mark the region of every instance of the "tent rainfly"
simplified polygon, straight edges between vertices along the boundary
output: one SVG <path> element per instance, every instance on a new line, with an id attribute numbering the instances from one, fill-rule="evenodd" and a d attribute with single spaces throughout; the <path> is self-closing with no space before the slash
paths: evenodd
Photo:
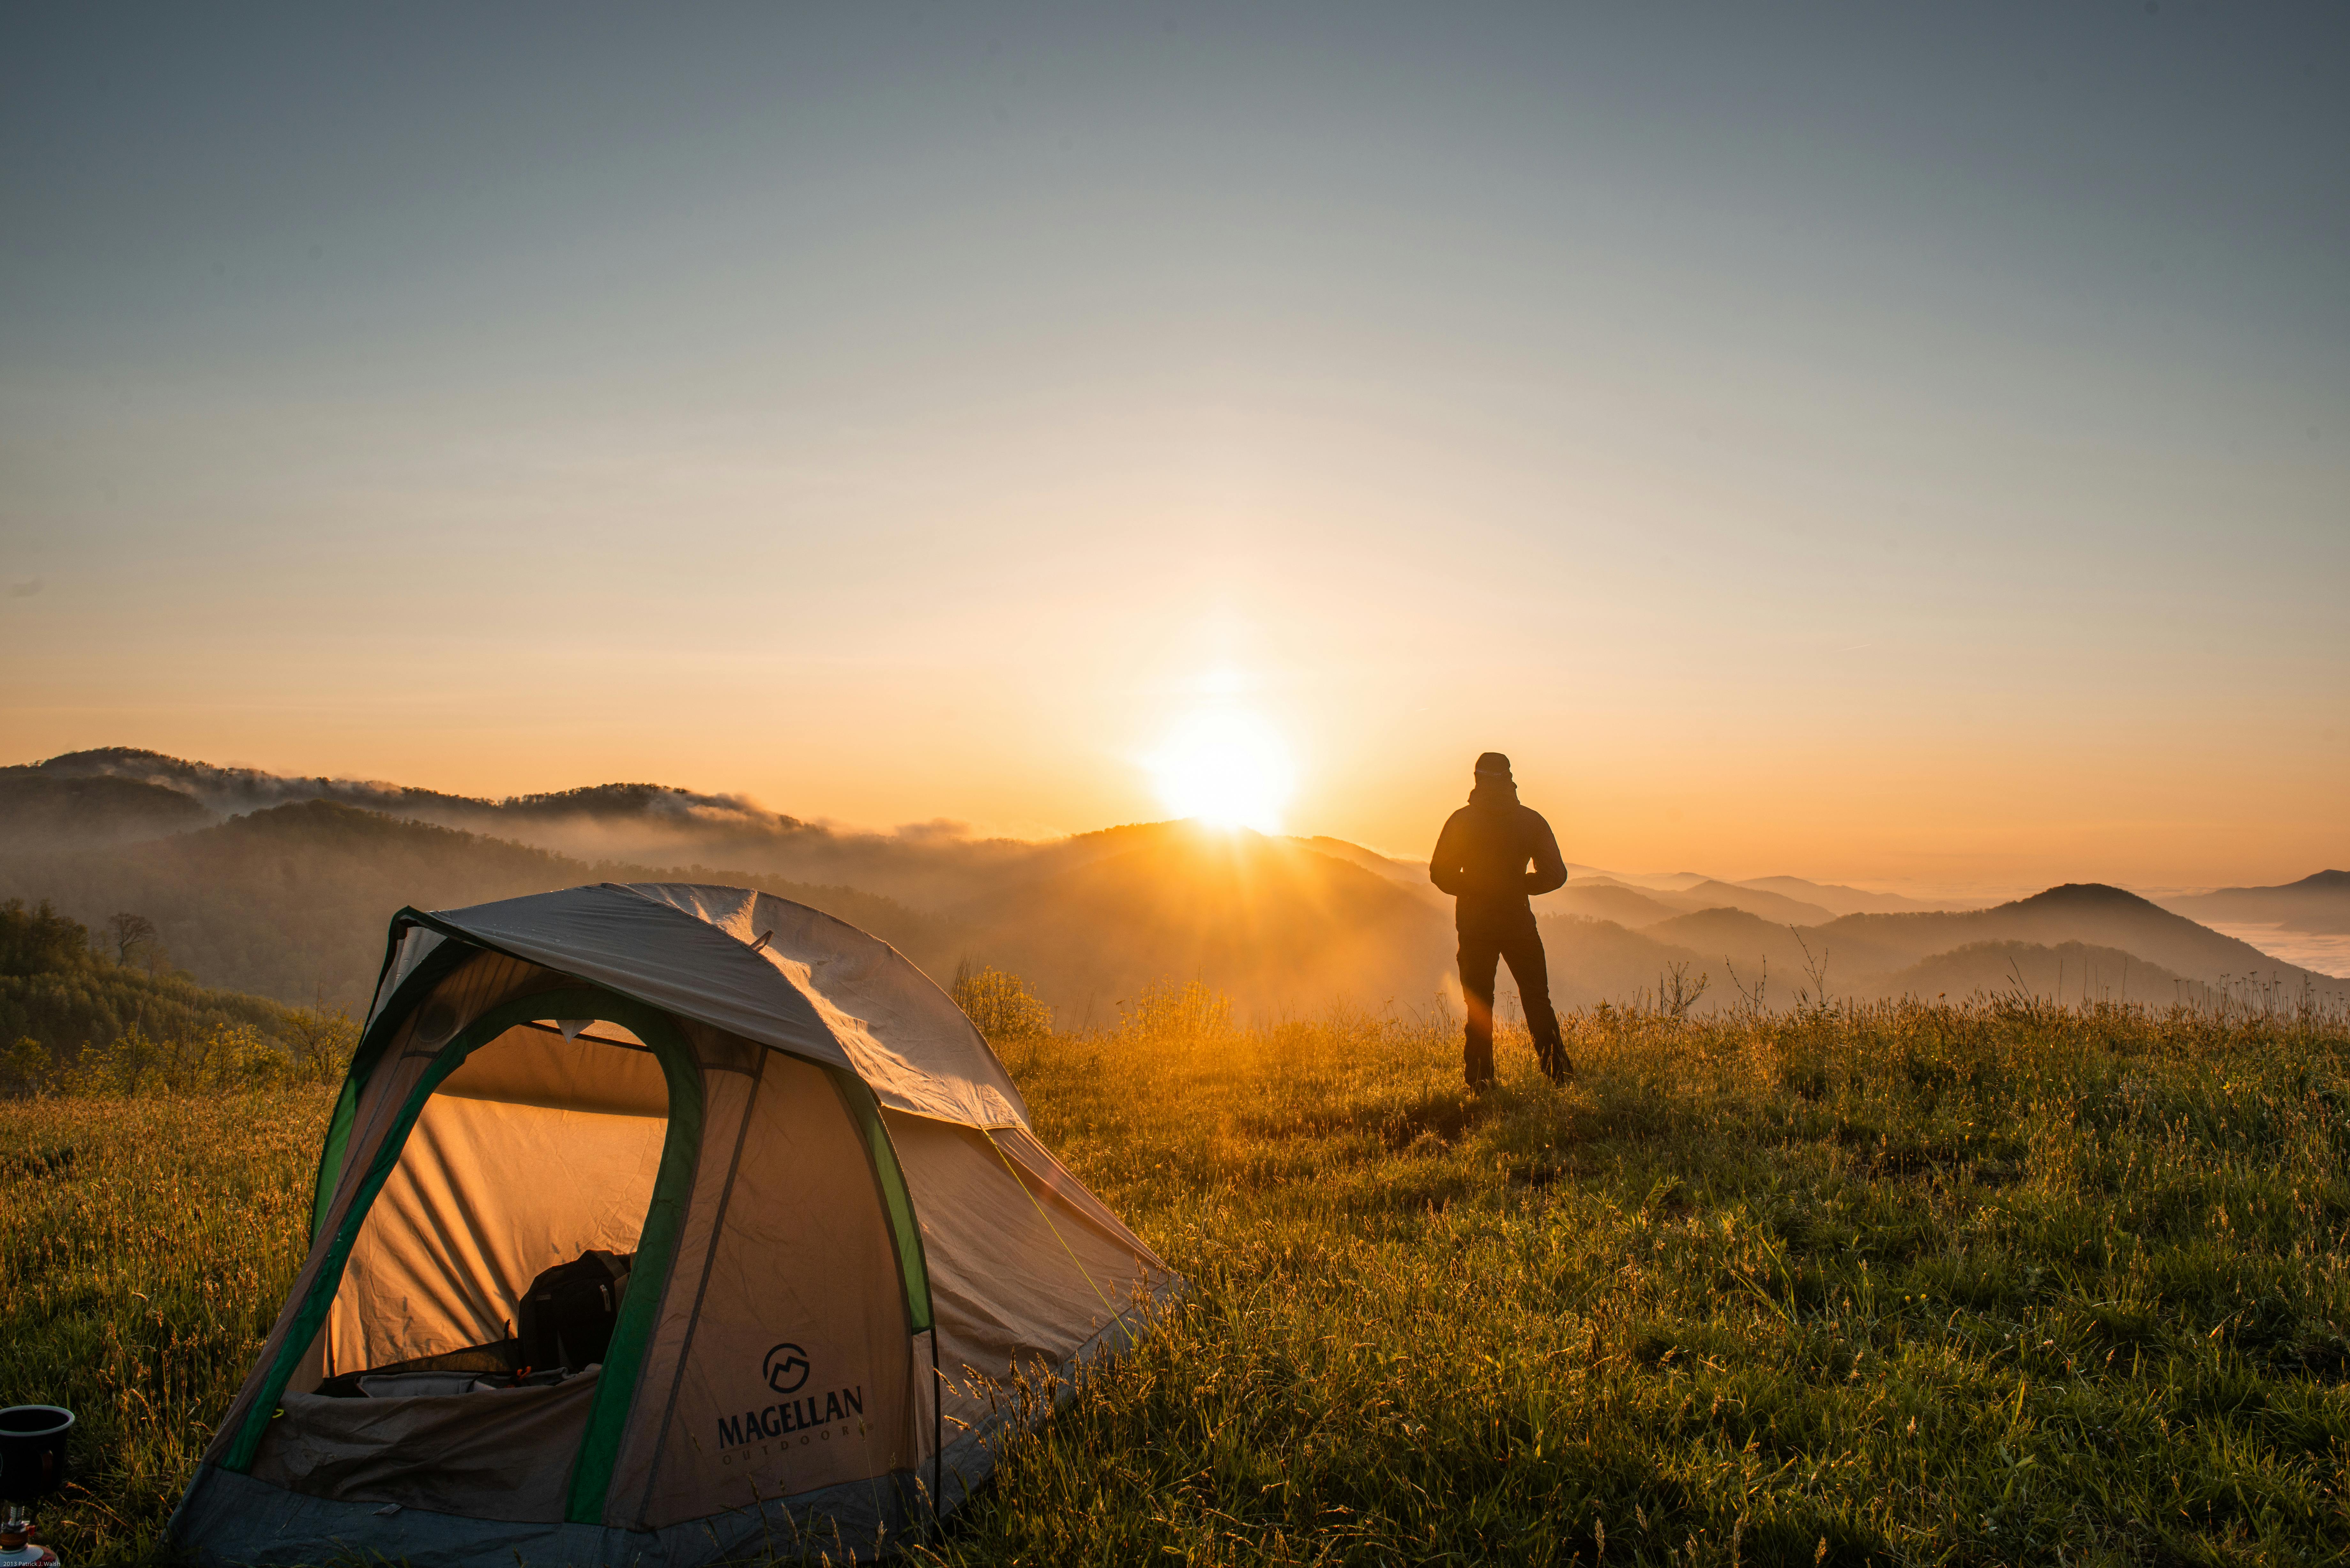
<path id="1" fill-rule="evenodd" d="M 815 910 L 749 890 L 684 884 L 602 885 L 395 919 L 377 998 L 324 1140 L 307 1260 L 168 1528 L 172 1544 L 204 1563 L 298 1563 L 357 1554 L 433 1568 L 522 1563 L 681 1568 L 756 1552 L 879 1556 L 955 1507 L 991 1469 L 1002 1435 L 1038 1401 L 1006 1396 L 1020 1382 L 1057 1386 L 1129 1343 L 1181 1282 L 1037 1140 L 1005 1067 L 947 996 L 887 944 Z M 527 1366 L 541 1282 L 594 1258 L 602 1326 L 549 1367 Z"/>

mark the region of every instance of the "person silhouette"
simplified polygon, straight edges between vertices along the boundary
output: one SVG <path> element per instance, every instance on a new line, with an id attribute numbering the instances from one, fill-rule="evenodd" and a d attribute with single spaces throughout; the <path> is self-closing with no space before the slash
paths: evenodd
<path id="1" fill-rule="evenodd" d="M 1505 960 L 1516 983 L 1542 1070 L 1557 1083 L 1572 1073 L 1549 994 L 1546 959 L 1529 898 L 1564 886 L 1568 875 L 1553 830 L 1542 815 L 1520 803 L 1507 756 L 1488 751 L 1477 759 L 1469 804 L 1452 814 L 1443 827 L 1430 866 L 1430 881 L 1455 898 L 1459 971 L 1466 1007 L 1464 1067 L 1470 1088 L 1482 1091 L 1493 1084 L 1492 1006 L 1498 963 Z"/>

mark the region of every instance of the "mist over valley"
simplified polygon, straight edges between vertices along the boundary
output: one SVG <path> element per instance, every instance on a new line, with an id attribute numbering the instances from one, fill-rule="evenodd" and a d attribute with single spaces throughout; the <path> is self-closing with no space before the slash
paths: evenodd
<path id="1" fill-rule="evenodd" d="M 385 923 L 400 907 L 455 908 L 588 882 L 700 881 L 754 887 L 832 913 L 888 940 L 943 984 L 964 966 L 994 967 L 1022 976 L 1068 1029 L 1107 1028 L 1150 986 L 1201 981 L 1252 1017 L 1305 1016 L 1336 1004 L 1409 1013 L 1457 1003 L 1449 902 L 1418 865 L 1341 840 L 1169 822 L 1130 825 L 1054 840 L 973 839 L 945 827 L 854 834 L 767 810 L 742 797 L 630 783 L 488 802 L 424 788 L 265 774 L 117 747 L 0 769 L 0 898 L 48 904 L 94 929 L 126 910 L 154 923 L 156 949 L 193 982 L 305 1006 L 363 1011 L 374 985 Z M 2276 995 L 2350 996 L 2350 985 L 2190 918 L 2263 919 L 2315 933 L 2350 928 L 2350 877 L 2330 871 L 2282 888 L 2230 888 L 2156 903 L 2118 888 L 2072 884 L 1990 908 L 1962 909 L 1784 876 L 1736 883 L 1695 872 L 1653 875 L 1575 867 L 1565 887 L 1535 899 L 1559 1007 L 1638 1002 L 1676 984 L 1694 1012 L 1819 1000 L 2014 994 L 2168 1003 L 2251 985 Z"/>

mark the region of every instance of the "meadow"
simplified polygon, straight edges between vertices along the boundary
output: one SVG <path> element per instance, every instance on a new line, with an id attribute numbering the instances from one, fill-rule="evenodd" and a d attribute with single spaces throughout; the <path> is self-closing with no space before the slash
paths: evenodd
<path id="1" fill-rule="evenodd" d="M 1155 1336 L 1079 1388 L 917 1561 L 938 1563 L 2328 1563 L 2350 1553 L 2350 1019 L 2262 1006 L 2171 1011 L 1997 1001 L 1835 1008 L 1705 1020 L 1604 1008 L 1565 1021 L 1579 1074 L 1563 1089 L 1536 1076 L 1523 1035 L 1503 1041 L 1503 1083 L 1482 1098 L 1461 1090 L 1453 1021 L 1347 1015 L 1246 1029 L 1197 987 L 1149 995 L 1110 1033 L 1016 1031 L 1001 1044 L 1048 1142 L 1191 1282 Z M 71 1564 L 140 1560 L 296 1268 L 325 1089 L 282 1087 L 230 1095 L 49 1098 L 0 1103 L 0 1392 L 68 1404 L 81 1414 L 82 1490 L 47 1516 Z"/>

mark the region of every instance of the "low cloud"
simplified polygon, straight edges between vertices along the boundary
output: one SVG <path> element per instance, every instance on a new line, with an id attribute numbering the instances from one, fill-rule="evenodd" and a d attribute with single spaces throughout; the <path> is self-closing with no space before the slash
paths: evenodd
<path id="1" fill-rule="evenodd" d="M 893 836 L 904 843 L 921 845 L 959 842 L 972 837 L 971 824 L 962 820 L 941 817 L 924 822 L 899 825 L 893 831 Z"/>

